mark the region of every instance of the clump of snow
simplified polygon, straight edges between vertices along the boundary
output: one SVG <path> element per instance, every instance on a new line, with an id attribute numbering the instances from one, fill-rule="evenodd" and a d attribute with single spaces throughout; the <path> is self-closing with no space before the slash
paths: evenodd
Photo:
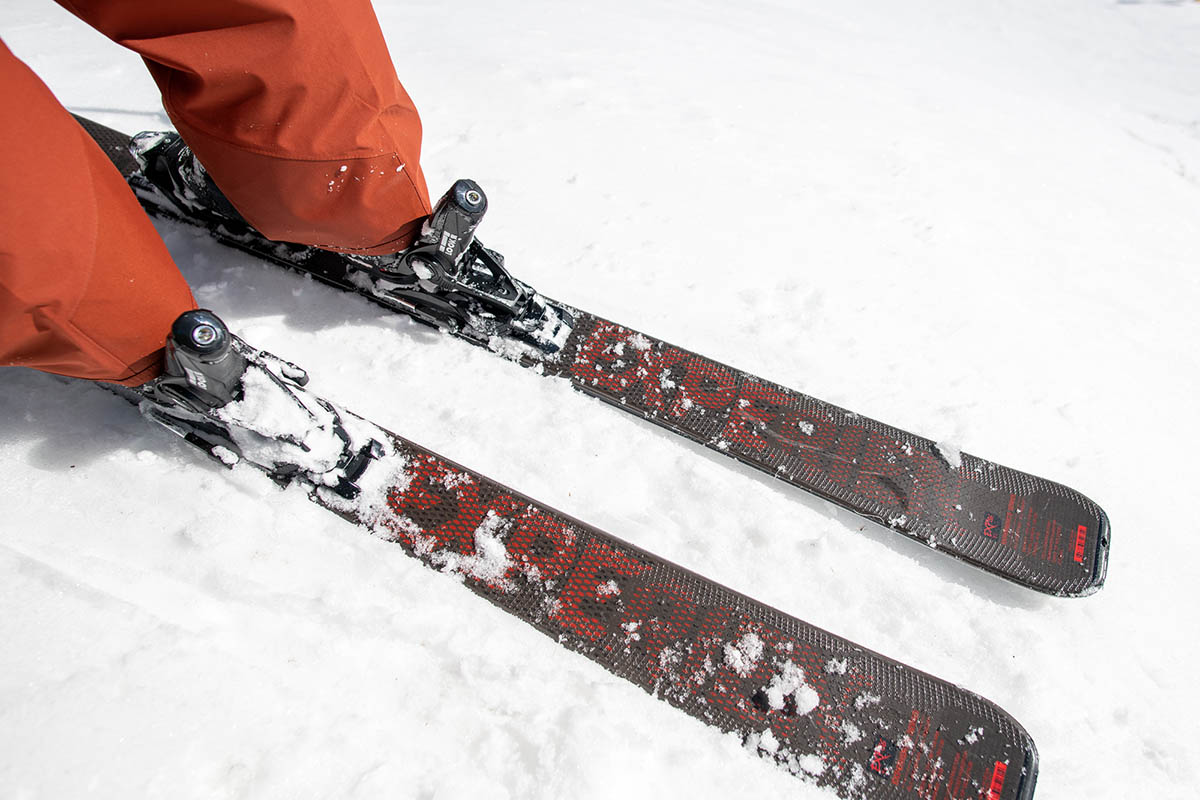
<path id="1" fill-rule="evenodd" d="M 540 351 L 526 343 L 511 338 L 493 334 L 488 340 L 487 346 L 489 350 L 511 361 L 519 361 L 524 357 L 534 355 Z"/>
<path id="2" fill-rule="evenodd" d="M 743 677 L 748 677 L 761 660 L 764 649 L 764 644 L 761 638 L 753 633 L 746 633 L 735 643 L 727 643 L 724 647 L 724 663 L 731 668 L 739 675 Z"/>
<path id="3" fill-rule="evenodd" d="M 797 766 L 806 773 L 813 776 L 821 775 L 825 770 L 825 765 L 823 760 L 818 756 L 814 754 L 805 754 L 799 756 L 796 760 Z"/>
<path id="4" fill-rule="evenodd" d="M 444 572 L 470 577 L 506 591 L 514 591 L 516 587 L 506 576 L 514 566 L 503 539 L 511 522 L 489 510 L 486 517 L 474 532 L 474 552 L 468 555 L 442 550 L 434 551 L 430 559 Z"/>
<path id="5" fill-rule="evenodd" d="M 444 487 L 451 490 L 460 488 L 474 483 L 474 478 L 467 472 L 448 471 L 441 477 L 441 482 Z"/>
<path id="6" fill-rule="evenodd" d="M 780 743 L 772 730 L 766 728 L 759 736 L 756 745 L 759 750 L 769 754 L 774 754 L 778 752 L 780 747 Z"/>
<path id="7" fill-rule="evenodd" d="M 214 448 L 214 455 L 231 466 L 241 459 L 268 469 L 280 465 L 295 465 L 318 487 L 338 485 L 343 476 L 340 466 L 348 452 L 356 453 L 373 441 L 381 451 L 377 454 L 382 460 L 393 452 L 391 437 L 376 425 L 327 403 L 306 390 L 279 379 L 263 365 L 271 364 L 280 368 L 298 369 L 263 353 L 260 363 L 251 361 L 241 379 L 243 397 L 214 411 L 213 415 L 227 425 L 231 437 L 241 451 L 241 457 L 225 447 Z M 398 464 L 385 469 L 373 463 L 359 479 L 368 481 L 397 480 Z M 359 499 L 360 506 L 367 501 Z"/>
<path id="8" fill-rule="evenodd" d="M 786 699 L 790 697 L 794 701 L 797 715 L 806 715 L 819 705 L 820 697 L 816 690 L 806 683 L 804 671 L 793 661 L 789 660 L 781 665 L 779 672 L 775 674 L 765 689 L 765 693 L 769 707 L 774 710 L 784 709 Z"/>
<path id="9" fill-rule="evenodd" d="M 243 397 L 215 411 L 214 416 L 228 424 L 231 436 L 248 461 L 268 467 L 277 464 L 293 464 L 319 480 L 325 478 L 336 483 L 334 471 L 343 454 L 344 443 L 334 430 L 338 415 L 316 402 L 307 392 L 282 385 L 264 367 L 251 363 L 242 377 Z"/>
<path id="10" fill-rule="evenodd" d="M 946 440 L 936 442 L 935 446 L 938 453 L 949 466 L 954 469 L 960 469 L 962 465 L 962 456 L 961 451 L 958 445 Z"/>
<path id="11" fill-rule="evenodd" d="M 878 705 L 882 699 L 880 695 L 872 693 L 864 692 L 856 697 L 854 703 L 856 709 L 860 710 L 868 706 L 874 705 Z"/>

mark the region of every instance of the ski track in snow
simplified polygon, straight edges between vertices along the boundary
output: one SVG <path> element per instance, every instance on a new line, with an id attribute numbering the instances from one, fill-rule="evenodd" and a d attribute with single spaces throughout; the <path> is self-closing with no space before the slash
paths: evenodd
<path id="1" fill-rule="evenodd" d="M 492 199 L 481 237 L 542 292 L 854 410 L 1077 487 L 1109 510 L 1115 535 L 1108 587 L 1088 600 L 1053 600 L 1004 584 L 503 361 L 231 251 L 179 226 L 159 227 L 202 305 L 216 309 L 244 339 L 308 368 L 317 392 L 456 461 L 766 603 L 993 699 L 1029 728 L 1042 755 L 1038 797 L 1185 797 L 1193 793 L 1200 699 L 1191 677 L 1198 647 L 1189 627 L 1195 523 L 1179 523 L 1173 498 L 1191 498 L 1200 280 L 1194 261 L 1200 234 L 1200 4 L 1101 0 L 858 1 L 809 7 L 653 2 L 583 6 L 528 1 L 460 4 L 449 27 L 441 3 L 379 3 L 379 16 L 403 81 L 424 115 L 424 168 L 435 195 L 461 175 L 478 179 Z M 459 585 L 248 470 L 222 471 L 103 391 L 20 370 L 3 370 L 0 387 L 0 794 L 16 797 L 689 797 L 830 798 L 491 607 Z M 45 0 L 12 0 L 0 34 L 70 108 L 127 131 L 164 125 L 158 94 L 139 61 Z M 754 658 L 748 641 L 727 657 Z"/>

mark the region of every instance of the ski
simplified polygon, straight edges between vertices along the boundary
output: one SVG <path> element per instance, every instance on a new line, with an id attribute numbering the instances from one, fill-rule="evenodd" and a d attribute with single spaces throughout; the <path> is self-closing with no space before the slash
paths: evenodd
<path id="1" fill-rule="evenodd" d="M 1032 797 L 1038 754 L 1027 732 L 1004 711 L 976 695 L 857 646 L 710 581 L 543 505 L 391 434 L 392 461 L 372 464 L 360 479 L 364 495 L 352 505 L 327 488 L 315 493 L 317 501 L 400 546 L 432 567 L 455 574 L 473 591 L 569 648 L 702 721 L 740 736 L 747 746 L 796 775 L 848 797 L 889 798 L 976 797 L 991 800 Z"/>
<path id="2" fill-rule="evenodd" d="M 1003 710 L 974 694 L 848 642 L 679 567 L 479 475 L 306 391 L 307 374 L 299 367 L 241 342 L 210 311 L 194 310 L 179 316 L 168 339 L 165 374 L 137 390 L 111 387 L 155 421 L 226 466 L 254 466 L 280 484 L 302 486 L 315 503 L 405 551 L 568 648 L 700 720 L 739 737 L 744 746 L 800 778 L 847 797 L 928 800 L 933 797 L 1015 800 L 1032 796 L 1038 757 L 1029 735 Z"/>
<path id="3" fill-rule="evenodd" d="M 1103 586 L 1110 542 L 1108 517 L 1097 504 L 1070 487 L 938 445 L 934 441 L 862 416 L 538 294 L 508 273 L 497 255 L 475 244 L 473 267 L 455 275 L 437 249 L 394 263 L 266 240 L 245 223 L 199 219 L 181 211 L 145 175 L 130 153 L 131 137 L 80 117 L 80 122 L 110 156 L 151 214 L 202 226 L 223 243 L 372 300 L 547 375 L 564 379 L 579 391 L 735 459 L 953 557 L 1034 590 L 1058 596 L 1087 596 Z M 458 204 L 476 224 L 487 202 L 473 182 L 460 181 Z M 483 200 L 478 211 L 467 198 Z"/>

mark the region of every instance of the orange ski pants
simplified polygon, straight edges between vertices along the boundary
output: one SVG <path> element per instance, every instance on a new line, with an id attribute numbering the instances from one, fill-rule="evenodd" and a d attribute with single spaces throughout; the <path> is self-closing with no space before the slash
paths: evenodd
<path id="1" fill-rule="evenodd" d="M 398 80 L 369 0 L 59 0 L 60 4 L 119 43 L 141 54 L 162 93 L 164 106 L 178 130 L 237 210 L 269 238 L 358 253 L 391 253 L 410 245 L 431 205 L 419 161 L 421 129 L 417 111 Z M 0 366 L 23 366 L 74 377 L 138 386 L 161 373 L 162 349 L 171 321 L 196 305 L 183 278 L 117 169 L 53 96 L 47 87 L 0 42 L 0 94 L 8 110 L 0 122 Z"/>

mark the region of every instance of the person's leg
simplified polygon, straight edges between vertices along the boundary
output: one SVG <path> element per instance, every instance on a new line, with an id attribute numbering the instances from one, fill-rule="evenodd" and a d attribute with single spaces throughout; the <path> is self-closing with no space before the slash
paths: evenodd
<path id="1" fill-rule="evenodd" d="M 25 366 L 52 373 L 137 386 L 161 374 L 164 340 L 175 317 L 196 306 L 189 289 L 155 229 L 111 161 L 53 96 L 49 89 L 0 42 L 0 92 L 8 110 L 0 121 L 0 303 L 0 366 Z"/>
<path id="2" fill-rule="evenodd" d="M 361 253 L 392 253 L 408 247 L 431 208 L 419 160 L 421 129 L 416 109 L 398 80 L 369 0 L 171 0 L 58 0 L 60 4 L 117 42 L 141 54 L 162 92 L 164 105 L 177 128 L 219 188 L 246 219 L 268 238 Z"/>

